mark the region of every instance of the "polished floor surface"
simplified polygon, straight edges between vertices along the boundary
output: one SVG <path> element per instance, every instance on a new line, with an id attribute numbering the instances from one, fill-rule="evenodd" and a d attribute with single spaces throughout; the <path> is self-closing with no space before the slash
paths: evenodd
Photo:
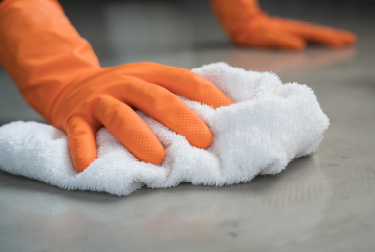
<path id="1" fill-rule="evenodd" d="M 81 34 L 91 41 L 103 65 L 107 66 L 136 61 L 152 61 L 175 66 L 191 68 L 222 60 L 233 66 L 262 71 L 270 70 L 278 74 L 283 82 L 297 81 L 313 88 L 324 111 L 330 119 L 331 124 L 317 152 L 313 155 L 295 160 L 280 174 L 273 176 L 260 176 L 248 183 L 218 188 L 185 184 L 169 189 L 142 189 L 126 197 L 117 197 L 102 193 L 63 190 L 40 182 L 0 172 L 0 251 L 202 251 L 374 251 L 375 243 L 375 44 L 373 8 L 360 8 L 349 1 L 337 6 L 325 6 L 323 1 L 303 5 L 281 6 L 264 1 L 265 8 L 273 14 L 302 19 L 351 30 L 359 35 L 359 41 L 356 47 L 335 50 L 313 45 L 303 52 L 266 51 L 231 46 L 204 1 L 180 1 L 167 2 L 149 1 L 93 1 L 87 9 L 88 1 L 63 3 L 68 15 Z M 4 70 L 0 68 L 0 125 L 15 120 L 44 120 L 26 105 Z"/>

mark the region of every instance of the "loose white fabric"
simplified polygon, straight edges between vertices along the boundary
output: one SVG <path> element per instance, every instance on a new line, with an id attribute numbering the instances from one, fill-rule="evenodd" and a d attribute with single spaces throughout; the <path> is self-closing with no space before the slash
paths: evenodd
<path id="1" fill-rule="evenodd" d="M 171 131 L 156 121 L 140 112 L 137 112 L 150 126 L 166 149 L 166 157 L 162 164 L 157 166 L 139 161 L 123 147 L 120 142 L 104 128 L 97 133 L 98 158 L 82 173 L 76 173 L 70 159 L 66 134 L 51 126 L 34 122 L 14 122 L 0 127 L 0 169 L 10 173 L 46 182 L 59 187 L 71 190 L 84 190 L 103 191 L 117 195 L 127 195 L 140 188 L 144 185 L 151 188 L 163 188 L 175 186 L 181 182 L 189 182 L 193 184 L 212 185 L 218 186 L 249 181 L 259 174 L 276 174 L 283 170 L 292 159 L 311 154 L 316 150 L 329 124 L 328 118 L 322 111 L 313 92 L 309 87 L 295 83 L 282 84 L 275 74 L 267 72 L 246 71 L 238 68 L 233 68 L 223 63 L 216 63 L 192 70 L 215 84 L 234 101 L 234 105 L 214 109 L 196 102 L 183 99 L 209 126 L 214 136 L 212 145 L 207 149 L 199 149 L 191 146 L 184 137 Z"/>

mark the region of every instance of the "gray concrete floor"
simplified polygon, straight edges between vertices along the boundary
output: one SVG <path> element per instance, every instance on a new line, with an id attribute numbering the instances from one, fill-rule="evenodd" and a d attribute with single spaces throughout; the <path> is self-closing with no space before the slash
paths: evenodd
<path id="1" fill-rule="evenodd" d="M 227 40 L 204 2 L 181 1 L 171 2 L 130 2 L 112 1 L 92 2 L 88 10 L 83 3 L 63 3 L 68 15 L 81 34 L 91 41 L 103 65 L 107 66 L 136 61 L 152 61 L 170 65 L 190 68 L 217 61 L 225 61 L 234 66 L 260 71 L 271 70 L 278 74 L 284 82 L 293 81 L 307 84 L 313 88 L 323 109 L 331 120 L 331 125 L 320 147 L 314 155 L 295 160 L 281 174 L 274 176 L 259 176 L 249 183 L 218 188 L 183 184 L 171 189 L 142 189 L 127 197 L 116 197 L 104 193 L 65 191 L 40 182 L 0 172 L 0 251 L 221 251 L 375 251 L 375 243 L 375 66 L 374 8 L 360 8 L 350 1 L 335 8 L 322 2 L 291 5 L 270 4 L 264 1 L 265 8 L 272 13 L 352 30 L 360 36 L 357 47 L 334 50 L 314 45 L 302 52 L 267 51 L 232 47 Z M 0 69 L 0 125 L 15 120 L 44 120 L 31 110 L 22 99 L 6 73 Z"/>

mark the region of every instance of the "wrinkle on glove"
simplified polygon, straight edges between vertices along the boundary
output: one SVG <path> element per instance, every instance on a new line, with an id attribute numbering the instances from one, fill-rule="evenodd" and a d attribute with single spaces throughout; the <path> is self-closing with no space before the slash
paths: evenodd
<path id="1" fill-rule="evenodd" d="M 14 122 L 0 127 L 0 169 L 10 173 L 46 182 L 64 189 L 103 191 L 117 195 L 127 195 L 140 188 L 144 185 L 151 188 L 163 188 L 175 186 L 181 182 L 189 182 L 196 184 L 219 186 L 249 181 L 259 174 L 275 174 L 281 172 L 292 159 L 311 154 L 316 150 L 329 124 L 328 118 L 322 111 L 313 92 L 309 87 L 295 83 L 282 84 L 278 77 L 273 73 L 248 71 L 230 67 L 224 63 L 216 63 L 192 70 L 217 85 L 236 104 L 216 109 L 185 99 L 183 100 L 209 125 L 214 137 L 212 145 L 207 149 L 201 149 L 191 146 L 187 140 L 141 112 L 137 112 L 150 126 L 166 149 L 166 156 L 163 162 L 158 166 L 139 161 L 113 136 L 104 128 L 97 133 L 98 157 L 83 173 L 77 173 L 71 162 L 66 135 L 61 131 L 51 126 L 34 122 Z"/>

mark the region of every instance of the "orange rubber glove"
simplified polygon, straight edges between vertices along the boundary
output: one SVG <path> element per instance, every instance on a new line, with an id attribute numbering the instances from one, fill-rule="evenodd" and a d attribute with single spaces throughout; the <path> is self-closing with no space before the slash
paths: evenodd
<path id="1" fill-rule="evenodd" d="M 95 138 L 96 131 L 104 125 L 130 152 L 143 161 L 158 164 L 164 159 L 164 148 L 149 127 L 136 113 L 133 108 L 139 109 L 162 123 L 174 131 L 185 136 L 192 145 L 201 148 L 207 148 L 212 143 L 212 134 L 207 126 L 176 94 L 216 107 L 229 105 L 233 102 L 210 82 L 189 70 L 160 65 L 153 63 L 133 63 L 110 68 L 101 68 L 97 58 L 89 43 L 80 37 L 65 15 L 60 5 L 54 0 L 4 0 L 0 6 L 0 60 L 17 85 L 27 102 L 48 120 L 51 124 L 67 133 L 72 160 L 77 171 L 82 171 L 97 157 Z"/>
<path id="2" fill-rule="evenodd" d="M 211 3 L 213 9 L 220 22 L 234 44 L 260 48 L 273 48 L 295 50 L 301 50 L 309 43 L 319 44 L 332 47 L 338 47 L 355 44 L 356 40 L 356 36 L 349 32 L 311 24 L 294 20 L 275 18 L 270 17 L 260 9 L 257 0 L 212 0 Z"/>

